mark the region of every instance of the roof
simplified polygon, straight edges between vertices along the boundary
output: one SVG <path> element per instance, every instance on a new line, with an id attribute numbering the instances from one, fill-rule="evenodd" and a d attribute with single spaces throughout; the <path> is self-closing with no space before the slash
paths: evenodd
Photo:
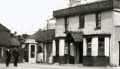
<path id="1" fill-rule="evenodd" d="M 67 16 L 80 15 L 92 13 L 103 11 L 112 10 L 113 8 L 113 6 L 118 8 L 120 8 L 119 2 L 118 4 L 117 1 L 119 0 L 114 0 L 114 5 L 113 5 L 113 1 L 111 0 L 106 0 L 104 1 L 96 2 L 83 5 L 81 5 L 77 6 L 64 9 L 58 10 L 53 12 L 53 16 L 56 17 L 63 17 Z"/>
<path id="2" fill-rule="evenodd" d="M 1 32 L 0 33 L 0 46 L 9 46 L 10 44 L 10 40 L 11 38 L 9 33 L 7 32 L 3 32 L 5 31 Z"/>
<path id="3" fill-rule="evenodd" d="M 18 40 L 16 40 L 18 39 L 12 36 L 11 35 L 10 33 L 3 31 L 4 32 L 0 32 L 0 46 L 4 46 L 8 47 L 13 46 L 19 46 L 20 44 Z"/>
<path id="4" fill-rule="evenodd" d="M 1 24 L 0 25 L 0 32 L 3 31 L 11 32 L 10 31 L 10 30 Z"/>
<path id="5" fill-rule="evenodd" d="M 83 32 L 69 32 L 67 35 L 68 39 L 69 38 L 71 37 L 75 42 L 79 42 L 83 40 Z"/>
<path id="6" fill-rule="evenodd" d="M 17 38 L 13 37 L 11 37 L 10 41 L 10 45 L 13 46 L 19 46 L 20 44 L 19 40 Z"/>
<path id="7" fill-rule="evenodd" d="M 40 30 L 34 34 L 29 37 L 30 39 L 34 39 L 39 42 L 49 42 L 53 40 L 55 36 L 55 30 L 53 29 L 49 29 L 51 30 L 43 30 L 45 31 L 41 30 Z"/>
<path id="8" fill-rule="evenodd" d="M 12 36 L 11 35 L 10 30 L 1 24 L 0 25 L 0 46 L 4 46 L 8 47 L 12 46 L 16 46 L 20 45 L 19 41 L 17 40 L 18 39 Z"/>

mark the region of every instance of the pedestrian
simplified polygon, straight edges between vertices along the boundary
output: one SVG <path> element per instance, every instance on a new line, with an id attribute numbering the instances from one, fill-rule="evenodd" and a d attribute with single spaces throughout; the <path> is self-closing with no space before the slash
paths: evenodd
<path id="1" fill-rule="evenodd" d="M 8 49 L 5 51 L 6 59 L 5 63 L 6 61 L 6 67 L 8 67 L 11 59 L 11 56 L 10 49 Z"/>
<path id="2" fill-rule="evenodd" d="M 17 49 L 18 48 L 15 48 L 12 53 L 14 60 L 14 65 L 16 68 L 18 63 L 19 57 L 19 53 Z"/>
<path id="3" fill-rule="evenodd" d="M 39 63 L 43 63 L 43 53 L 41 52 L 39 52 L 37 56 L 37 62 Z"/>

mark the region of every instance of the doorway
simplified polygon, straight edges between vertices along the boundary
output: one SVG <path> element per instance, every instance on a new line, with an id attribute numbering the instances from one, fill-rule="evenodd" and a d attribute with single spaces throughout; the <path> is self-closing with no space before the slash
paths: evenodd
<path id="1" fill-rule="evenodd" d="M 78 47 L 79 51 L 79 63 L 82 63 L 83 61 L 83 42 L 80 42 Z"/>
<path id="2" fill-rule="evenodd" d="M 74 53 L 76 53 L 75 58 L 75 63 L 78 64 L 82 64 L 83 62 L 83 42 L 76 42 L 75 45 L 76 48 L 75 49 L 76 52 Z"/>

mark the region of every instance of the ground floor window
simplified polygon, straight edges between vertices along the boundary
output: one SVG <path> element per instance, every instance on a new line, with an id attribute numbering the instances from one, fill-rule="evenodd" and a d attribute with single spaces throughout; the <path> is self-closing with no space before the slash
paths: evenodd
<path id="1" fill-rule="evenodd" d="M 104 56 L 104 52 L 105 42 L 104 37 L 99 37 L 98 40 L 98 56 Z"/>
<path id="2" fill-rule="evenodd" d="M 94 39 L 94 37 L 89 37 L 89 38 L 86 38 L 86 45 L 88 46 L 86 47 L 86 52 L 87 54 L 86 54 L 87 56 L 92 56 L 92 53 L 94 53 L 94 52 L 92 52 L 92 49 L 95 49 L 95 51 L 97 52 L 98 56 L 105 56 L 105 39 L 106 37 L 99 37 L 98 35 L 97 39 L 95 43 L 93 43 L 94 42 L 93 39 Z M 93 44 L 95 44 L 94 46 Z M 96 44 L 97 43 L 97 44 Z M 96 48 L 95 48 L 96 47 Z M 97 51 L 96 50 L 97 50 Z"/>
<path id="3" fill-rule="evenodd" d="M 92 43 L 91 45 L 92 41 L 92 38 L 87 38 L 87 56 L 91 56 L 91 51 L 92 45 L 91 47 Z"/>

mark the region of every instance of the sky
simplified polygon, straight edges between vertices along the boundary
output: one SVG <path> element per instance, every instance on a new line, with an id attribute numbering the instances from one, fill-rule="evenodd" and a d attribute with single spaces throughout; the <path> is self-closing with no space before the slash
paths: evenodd
<path id="1" fill-rule="evenodd" d="M 56 10 L 64 8 L 68 6 L 67 1 L 68 0 L 0 0 L 0 23 L 7 27 L 7 28 L 11 30 L 12 34 L 13 32 L 17 32 L 17 34 L 32 34 L 34 33 L 41 28 L 43 28 L 41 29 L 45 28 L 46 24 L 46 20 L 50 18 L 50 16 L 51 18 L 53 14 L 53 10 Z"/>

